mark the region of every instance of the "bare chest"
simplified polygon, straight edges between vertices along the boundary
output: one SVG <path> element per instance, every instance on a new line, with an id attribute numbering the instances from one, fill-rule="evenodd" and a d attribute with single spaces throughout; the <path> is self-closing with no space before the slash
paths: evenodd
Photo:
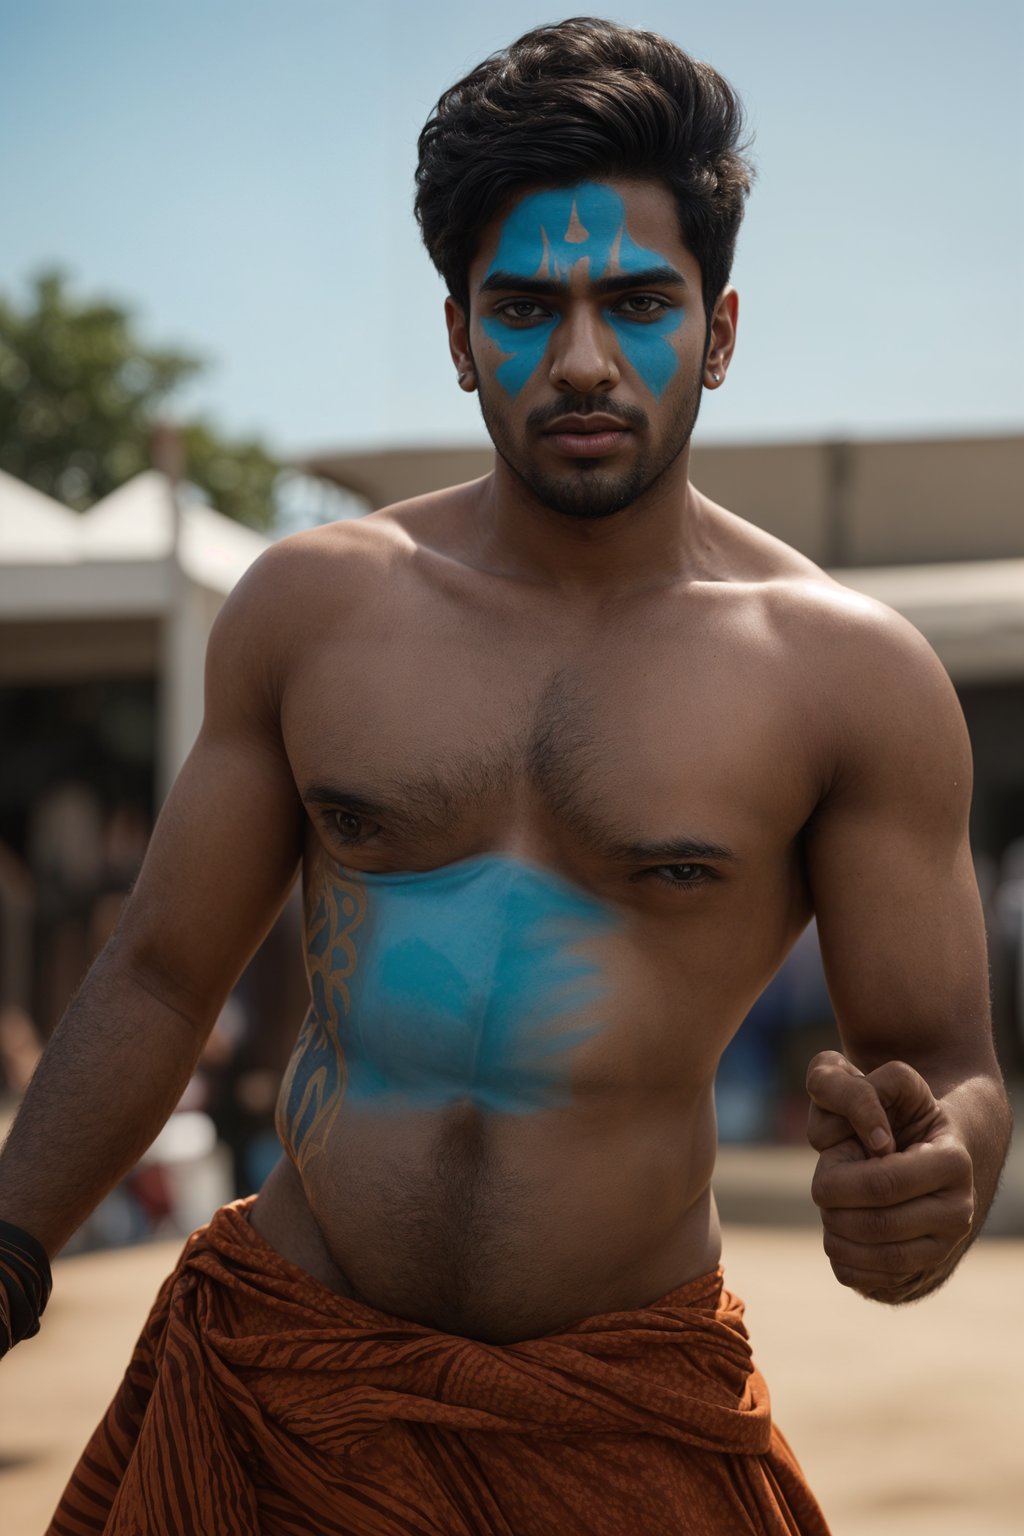
<path id="1" fill-rule="evenodd" d="M 735 618 L 709 629 L 695 623 L 541 623 L 531 614 L 480 617 L 429 607 L 388 616 L 332 640 L 306 658 L 289 683 L 284 721 L 286 747 L 307 809 L 336 791 L 367 811 L 375 831 L 359 843 L 369 868 L 428 868 L 488 849 L 504 848 L 572 863 L 585 884 L 598 877 L 602 857 L 637 844 L 667 842 L 685 835 L 754 853 L 790 841 L 812 809 L 816 789 L 813 732 L 781 649 L 752 624 Z"/>

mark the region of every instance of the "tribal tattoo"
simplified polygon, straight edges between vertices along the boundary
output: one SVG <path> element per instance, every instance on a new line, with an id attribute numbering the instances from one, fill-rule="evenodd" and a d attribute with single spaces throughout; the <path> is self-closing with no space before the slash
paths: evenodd
<path id="1" fill-rule="evenodd" d="M 346 1089 L 346 1065 L 342 1037 L 351 1006 L 350 982 L 359 961 L 353 936 L 365 917 L 366 897 L 364 886 L 340 873 L 309 888 L 306 901 L 307 967 L 311 993 L 311 1006 L 287 1070 L 278 1101 L 278 1133 L 302 1174 L 311 1159 L 322 1151 L 336 1117 Z"/>

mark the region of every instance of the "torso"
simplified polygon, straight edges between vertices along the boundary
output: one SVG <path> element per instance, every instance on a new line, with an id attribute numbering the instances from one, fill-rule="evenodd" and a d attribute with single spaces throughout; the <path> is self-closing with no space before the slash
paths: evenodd
<path id="1" fill-rule="evenodd" d="M 446 552 L 435 502 L 422 509 L 379 518 L 359 533 L 363 554 L 318 559 L 316 585 L 297 620 L 281 702 L 283 740 L 300 791 L 330 785 L 397 808 L 344 840 L 329 809 L 308 803 L 304 882 L 313 1006 L 282 1091 L 278 1125 L 288 1156 L 255 1205 L 252 1220 L 277 1246 L 329 1283 L 387 1312 L 496 1343 L 542 1334 L 593 1313 L 641 1305 L 716 1265 L 720 1243 L 710 1183 L 716 1145 L 711 1084 L 722 1050 L 810 917 L 800 838 L 821 794 L 825 749 L 798 590 L 815 576 L 805 560 L 720 514 L 725 575 L 589 607 L 481 570 Z M 730 852 L 704 861 L 719 878 L 672 886 L 624 848 L 687 838 Z"/>

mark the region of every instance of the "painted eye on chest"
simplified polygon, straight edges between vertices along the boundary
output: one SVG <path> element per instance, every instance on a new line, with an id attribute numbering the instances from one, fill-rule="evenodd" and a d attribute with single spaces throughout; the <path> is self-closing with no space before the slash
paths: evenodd
<path id="1" fill-rule="evenodd" d="M 649 869 L 645 873 L 664 885 L 682 889 L 704 886 L 716 878 L 715 872 L 704 865 L 693 863 L 665 865 Z"/>
<path id="2" fill-rule="evenodd" d="M 329 826 L 339 840 L 348 845 L 357 843 L 372 835 L 378 828 L 366 818 L 350 811 L 332 810 L 328 815 Z"/>

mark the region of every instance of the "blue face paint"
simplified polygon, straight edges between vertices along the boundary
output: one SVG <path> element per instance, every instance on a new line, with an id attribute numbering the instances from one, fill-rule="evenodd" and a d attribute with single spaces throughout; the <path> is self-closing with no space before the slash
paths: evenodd
<path id="1" fill-rule="evenodd" d="M 458 1099 L 495 1112 L 524 1113 L 569 1102 L 569 1070 L 573 1051 L 603 1026 L 597 1011 L 607 988 L 597 944 L 617 927 L 619 919 L 601 903 L 555 875 L 504 856 L 485 855 L 422 873 L 329 875 L 312 903 L 308 940 L 313 1009 L 295 1056 L 303 1055 L 283 1089 L 282 1134 L 293 1150 L 323 1139 L 343 1094 L 350 1106 L 438 1108 Z"/>
<path id="2" fill-rule="evenodd" d="M 667 265 L 664 255 L 638 246 L 627 232 L 624 200 L 612 187 L 599 183 L 583 183 L 567 189 L 551 189 L 532 194 L 516 205 L 503 224 L 498 249 L 486 275 L 501 271 L 528 278 L 543 277 L 568 285 L 573 269 L 581 261 L 588 261 L 588 276 L 593 279 L 619 272 L 638 272 Z M 658 399 L 678 368 L 678 357 L 667 339 L 682 324 L 683 312 L 679 307 L 662 313 L 653 319 L 629 319 L 618 307 L 623 300 L 610 298 L 608 317 L 628 361 Z M 561 317 L 554 315 L 521 328 L 496 315 L 482 319 L 483 330 L 507 355 L 495 374 L 508 393 L 515 396 L 544 358 L 552 334 Z"/>

